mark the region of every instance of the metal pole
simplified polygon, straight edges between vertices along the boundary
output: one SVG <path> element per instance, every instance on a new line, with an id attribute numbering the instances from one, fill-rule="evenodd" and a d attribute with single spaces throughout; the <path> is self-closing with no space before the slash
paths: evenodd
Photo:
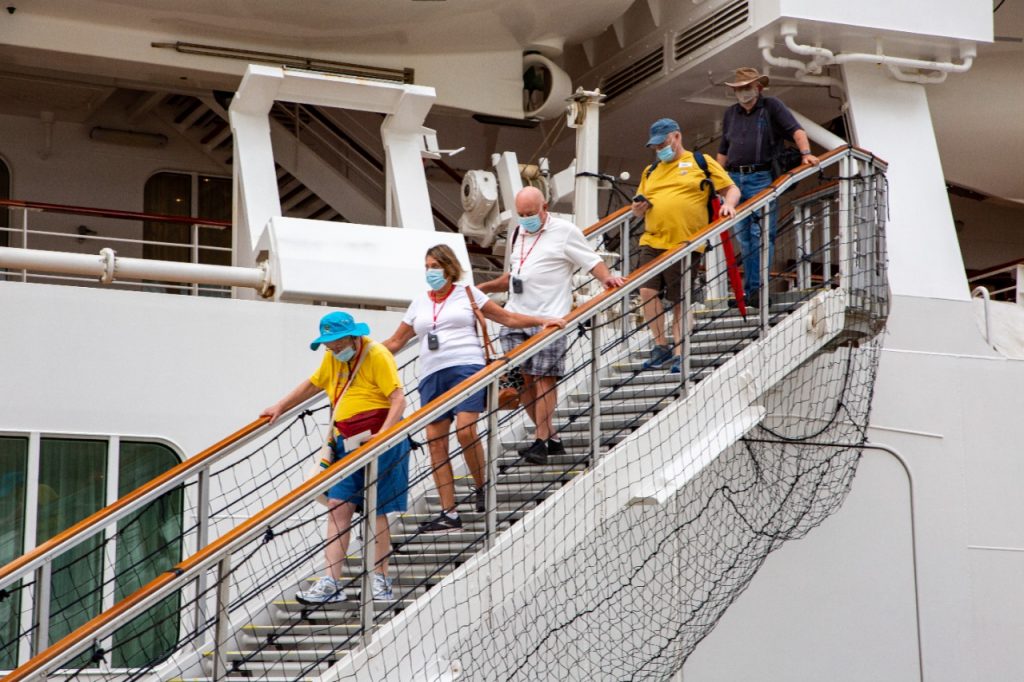
<path id="1" fill-rule="evenodd" d="M 34 605 L 33 603 L 34 612 L 35 632 L 33 640 L 33 656 L 37 655 L 46 649 L 49 644 L 49 630 L 51 591 L 51 581 L 52 561 L 48 559 L 35 571 Z"/>
<path id="2" fill-rule="evenodd" d="M 825 203 L 823 207 L 821 223 L 822 228 L 823 276 L 823 288 L 830 288 L 832 276 L 832 246 L 831 242 L 832 238 L 831 226 L 832 216 L 832 201 L 830 197 Z"/>
<path id="3" fill-rule="evenodd" d="M 499 396 L 500 390 L 499 383 L 496 378 L 488 389 L 487 439 L 485 457 L 485 525 L 486 547 L 492 548 L 496 540 L 497 526 L 497 492 L 496 485 L 498 470 L 498 457 L 500 450 L 500 445 L 498 429 Z"/>
<path id="4" fill-rule="evenodd" d="M 192 242 L 191 255 L 191 263 L 199 265 L 199 227 L 197 223 L 192 223 L 191 228 L 191 238 Z M 191 283 L 191 292 L 193 296 L 198 296 L 198 283 Z"/>
<path id="5" fill-rule="evenodd" d="M 591 452 L 591 464 L 595 464 L 600 454 L 601 440 L 600 362 L 601 354 L 600 331 L 598 323 L 598 315 L 594 314 L 590 319 L 590 331 L 591 339 L 590 350 L 591 354 L 590 363 L 590 409 L 589 436 Z"/>
<path id="6" fill-rule="evenodd" d="M 691 269 L 693 265 L 692 252 L 686 252 L 682 261 L 682 274 L 683 300 L 679 303 L 680 307 L 677 312 L 680 316 L 681 339 L 679 340 L 681 357 L 681 384 L 682 396 L 687 396 L 692 388 L 691 375 L 691 331 L 689 321 L 693 295 L 692 286 Z"/>
<path id="7" fill-rule="evenodd" d="M 626 219 L 620 226 L 620 239 L 621 269 L 623 277 L 628 277 L 631 271 L 631 265 L 630 261 L 631 255 L 631 235 L 634 222 L 630 219 Z M 622 296 L 621 307 L 621 337 L 625 338 L 627 331 L 627 323 L 630 312 L 629 301 L 629 296 Z"/>
<path id="8" fill-rule="evenodd" d="M 228 668 L 225 649 L 227 645 L 229 618 L 230 582 L 231 566 L 231 554 L 226 554 L 218 564 L 218 582 L 216 596 L 216 614 L 213 659 L 213 682 L 220 682 L 226 678 Z"/>
<path id="9" fill-rule="evenodd" d="M 759 247 L 760 251 L 760 275 L 759 304 L 759 313 L 761 329 L 761 337 L 766 336 L 769 330 L 769 311 L 770 307 L 769 292 L 769 281 L 770 265 L 769 261 L 770 251 L 770 212 L 767 204 L 760 209 L 760 219 L 761 223 Z"/>
<path id="10" fill-rule="evenodd" d="M 793 210 L 798 242 L 798 248 L 797 289 L 802 290 L 810 289 L 810 266 L 809 257 L 811 250 L 809 231 L 805 217 L 805 205 L 795 205 Z"/>
<path id="11" fill-rule="evenodd" d="M 28 249 L 28 208 L 22 208 L 22 249 Z M 27 282 L 27 269 L 22 269 L 22 282 Z"/>
<path id="12" fill-rule="evenodd" d="M 197 486 L 197 529 L 196 552 L 205 547 L 209 541 L 210 480 L 210 470 L 208 466 L 199 471 Z M 196 579 L 195 628 L 199 630 L 206 618 L 207 586 L 207 571 L 201 571 Z"/>
<path id="13" fill-rule="evenodd" d="M 850 274 L 849 270 L 850 232 L 851 217 L 850 212 L 852 207 L 851 196 L 851 182 L 850 177 L 851 171 L 850 156 L 844 156 L 840 163 L 839 200 L 838 253 L 839 275 L 838 285 L 844 288 L 848 287 Z"/>
<path id="14" fill-rule="evenodd" d="M 378 502 L 377 498 L 379 467 L 379 457 L 374 457 L 368 463 L 365 469 L 366 488 L 364 497 L 362 559 L 360 623 L 364 646 L 370 643 L 374 616 L 374 601 L 372 591 L 373 574 L 377 547 L 376 519 Z"/>

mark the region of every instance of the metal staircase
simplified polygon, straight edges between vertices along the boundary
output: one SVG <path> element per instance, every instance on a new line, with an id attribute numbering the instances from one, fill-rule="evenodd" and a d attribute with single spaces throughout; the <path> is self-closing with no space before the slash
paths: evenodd
<path id="1" fill-rule="evenodd" d="M 236 524 L 173 568 L 12 672 L 10 681 L 51 677 L 72 658 L 109 641 L 119 626 L 170 595 L 194 589 L 175 649 L 140 672 L 158 679 L 440 679 L 544 676 L 552 656 L 570 661 L 580 675 L 604 669 L 603 652 L 587 646 L 614 617 L 618 634 L 615 654 L 624 656 L 664 636 L 663 651 L 693 628 L 675 661 L 699 642 L 773 549 L 800 525 L 758 533 L 755 518 L 766 499 L 749 481 L 733 490 L 754 489 L 750 510 L 734 528 L 713 516 L 703 519 L 707 532 L 677 543 L 673 538 L 688 499 L 704 510 L 726 485 L 714 477 L 731 455 L 754 468 L 743 476 L 760 480 L 765 464 L 736 444 L 771 413 L 772 393 L 794 376 L 802 380 L 784 389 L 814 405 L 829 403 L 814 388 L 815 378 L 854 370 L 853 347 L 876 336 L 887 315 L 884 242 L 884 162 L 853 147 L 824 156 L 823 167 L 838 166 L 836 189 L 794 212 L 788 232 L 797 274 L 770 278 L 763 262 L 761 300 L 772 304 L 742 317 L 722 300 L 709 301 L 684 339 L 684 374 L 639 370 L 649 338 L 635 323 L 636 293 L 642 281 L 669 268 L 688 268 L 697 243 L 684 246 L 631 276 L 625 286 L 581 304 L 565 330 L 550 330 L 411 415 L 324 472 Z M 398 603 L 364 601 L 355 586 L 344 604 L 310 607 L 293 602 L 294 591 L 310 576 L 310 564 L 292 559 L 320 552 L 319 524 L 303 532 L 313 500 L 325 487 L 364 467 L 373 471 L 380 453 L 422 428 L 471 393 L 492 387 L 485 421 L 488 459 L 487 511 L 481 515 L 469 508 L 469 479 L 456 481 L 463 532 L 443 535 L 417 533 L 417 525 L 439 511 L 437 496 L 429 489 L 416 513 L 403 514 L 393 528 L 394 553 L 390 558 Z M 496 390 L 505 367 L 519 365 L 551 343 L 572 336 L 570 363 L 555 417 L 567 452 L 538 467 L 521 462 L 515 450 L 526 445 L 521 414 L 499 416 Z M 746 214 L 768 219 L 768 202 L 802 179 L 821 179 L 821 170 L 806 168 L 778 181 L 772 191 L 740 208 L 737 219 L 713 223 L 699 239 L 715 240 Z M 645 597 L 643 589 L 654 589 L 651 602 L 690 615 L 671 638 L 643 609 L 628 613 L 610 595 Z M 708 578 L 703 556 L 749 529 L 753 533 L 739 545 L 764 544 L 739 571 L 733 554 L 723 558 L 724 581 Z M 586 593 L 565 595 L 560 587 L 584 560 Z M 809 272 L 823 260 L 838 265 L 838 276 L 814 288 Z M 352 553 L 343 574 L 368 585 L 368 561 Z M 828 488 L 827 469 L 809 465 L 815 478 L 797 502 Z M 714 607 L 710 614 L 682 611 L 675 602 L 690 597 Z M 605 560 L 609 547 L 633 531 L 632 542 L 612 565 Z M 834 509 L 851 468 L 838 472 L 837 495 L 824 508 Z M 858 426 L 853 413 L 825 424 Z M 836 404 L 870 403 L 870 383 L 862 396 Z M 693 497 L 702 483 L 710 486 L 712 498 Z M 684 305 L 690 304 L 689 277 L 684 273 Z M 820 358 L 849 359 L 818 369 Z M 639 565 L 632 559 L 639 550 L 652 553 Z M 655 558 L 657 571 L 636 577 Z M 817 516 L 797 508 L 794 521 Z M 698 580 L 685 592 L 675 580 Z M 794 418 L 782 403 L 778 419 Z M 770 516 L 786 519 L 788 507 Z M 667 549 L 660 555 L 643 542 Z"/>
<path id="2" fill-rule="evenodd" d="M 230 668 L 226 681 L 235 682 L 254 679 L 275 680 L 315 679 L 314 672 L 321 673 L 362 642 L 358 594 L 352 594 L 348 602 L 316 607 L 305 606 L 293 599 L 297 585 L 273 600 L 262 622 L 242 625 L 237 637 L 238 648 L 225 654 Z M 463 531 L 443 534 L 417 534 L 417 524 L 437 516 L 441 511 L 439 495 L 433 490 L 426 495 L 427 513 L 403 513 L 392 529 L 394 552 L 388 562 L 394 567 L 395 589 L 404 598 L 392 607 L 378 602 L 374 629 L 382 627 L 481 549 L 486 515 L 473 510 L 471 477 L 456 477 L 456 495 Z M 496 495 L 499 532 L 506 530 L 591 465 L 587 418 L 591 397 L 588 391 L 568 393 L 556 411 L 556 425 L 567 454 L 551 456 L 545 466 L 525 463 L 515 450 L 527 447 L 531 441 L 513 439 L 507 432 L 497 462 Z M 643 371 L 640 366 L 649 353 L 638 349 L 613 365 L 610 375 L 600 379 L 602 408 L 601 429 L 603 433 L 600 455 L 604 456 L 648 420 L 652 420 L 684 392 L 681 377 L 666 370 Z M 691 379 L 695 385 L 757 338 L 761 327 L 753 314 L 743 317 L 721 300 L 697 313 L 691 344 Z M 783 301 L 772 306 L 771 325 L 777 324 L 800 304 Z M 351 555 L 342 578 L 356 579 L 363 570 L 360 555 Z M 213 677 L 173 678 L 190 682 L 211 682 Z M 812 292 L 792 292 L 788 298 L 807 299 Z"/>

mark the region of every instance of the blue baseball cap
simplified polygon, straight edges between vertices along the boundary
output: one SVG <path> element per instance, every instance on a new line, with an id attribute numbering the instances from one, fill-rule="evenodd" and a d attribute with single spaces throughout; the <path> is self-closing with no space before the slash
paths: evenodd
<path id="1" fill-rule="evenodd" d="M 353 317 L 348 313 L 337 311 L 323 316 L 319 323 L 320 335 L 310 344 L 311 350 L 317 350 L 321 344 L 331 342 L 346 337 L 354 336 L 359 337 L 369 335 L 371 331 L 366 323 L 356 323 Z"/>
<path id="2" fill-rule="evenodd" d="M 680 127 L 677 122 L 669 118 L 663 118 L 654 122 L 650 128 L 650 138 L 645 146 L 650 146 L 661 145 L 665 140 L 668 134 L 681 131 Z"/>

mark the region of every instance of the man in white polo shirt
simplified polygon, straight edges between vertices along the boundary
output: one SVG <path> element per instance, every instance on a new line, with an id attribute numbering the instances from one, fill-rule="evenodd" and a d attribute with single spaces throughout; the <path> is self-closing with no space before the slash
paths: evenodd
<path id="1" fill-rule="evenodd" d="M 581 230 L 573 223 L 550 215 L 543 194 L 536 188 L 526 187 L 517 194 L 515 203 L 519 224 L 512 237 L 510 247 L 510 271 L 495 279 L 478 285 L 482 292 L 491 293 L 507 290 L 509 294 L 506 309 L 511 312 L 553 318 L 565 317 L 572 308 L 571 276 L 578 267 L 589 272 L 608 289 L 622 286 L 624 279 L 612 275 L 603 261 L 586 241 Z M 565 450 L 553 430 L 552 419 L 557 401 L 556 382 L 564 373 L 564 358 L 567 344 L 564 336 L 528 360 L 522 367 L 525 383 L 522 396 L 526 410 L 536 427 L 534 444 L 519 453 L 531 464 L 545 464 L 549 454 L 563 454 Z M 539 327 L 516 329 L 502 327 L 499 337 L 507 353 L 540 331 Z"/>

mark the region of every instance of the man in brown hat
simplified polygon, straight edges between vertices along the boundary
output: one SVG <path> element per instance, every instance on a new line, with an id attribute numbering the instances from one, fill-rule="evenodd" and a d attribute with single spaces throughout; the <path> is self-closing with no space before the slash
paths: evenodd
<path id="1" fill-rule="evenodd" d="M 769 85 L 769 77 L 748 66 L 735 69 L 735 78 L 726 84 L 739 102 L 726 109 L 723 121 L 723 132 L 717 156 L 718 163 L 724 166 L 741 192 L 741 202 L 748 200 L 773 182 L 772 159 L 782 148 L 786 139 L 792 140 L 802 155 L 803 162 L 816 165 L 820 162 L 811 152 L 809 140 L 805 132 L 785 105 L 779 99 L 761 95 L 763 89 Z M 759 305 L 760 277 L 760 242 L 762 227 L 754 217 L 748 217 L 741 222 L 735 232 L 743 257 L 745 299 L 754 306 Z M 777 227 L 777 204 L 773 204 L 769 224 L 769 263 L 773 258 Z"/>

